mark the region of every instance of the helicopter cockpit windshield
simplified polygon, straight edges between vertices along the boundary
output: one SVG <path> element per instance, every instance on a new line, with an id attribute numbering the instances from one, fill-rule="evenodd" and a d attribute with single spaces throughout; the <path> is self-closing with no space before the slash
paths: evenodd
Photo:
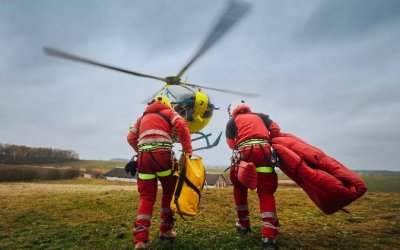
<path id="1" fill-rule="evenodd" d="M 173 109 L 179 114 L 183 117 L 188 120 L 193 120 L 193 114 L 195 106 L 195 92 L 196 91 L 191 88 L 186 86 L 173 85 L 166 88 L 165 87 L 164 93 L 168 98 L 171 102 Z"/>

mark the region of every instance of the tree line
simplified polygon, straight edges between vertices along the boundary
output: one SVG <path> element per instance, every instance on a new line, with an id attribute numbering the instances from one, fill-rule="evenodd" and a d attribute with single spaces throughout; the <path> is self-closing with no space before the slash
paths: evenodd
<path id="1" fill-rule="evenodd" d="M 37 147 L 29 147 L 20 145 L 6 144 L 0 144 L 0 163 L 7 164 L 36 164 L 55 163 L 64 162 L 75 161 L 79 160 L 79 154 L 72 150 L 66 150 L 49 148 Z"/>

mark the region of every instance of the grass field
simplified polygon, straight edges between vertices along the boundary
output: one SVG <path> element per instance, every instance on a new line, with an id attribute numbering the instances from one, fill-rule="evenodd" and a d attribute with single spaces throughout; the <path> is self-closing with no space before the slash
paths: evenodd
<path id="1" fill-rule="evenodd" d="M 64 168 L 71 167 L 69 168 L 73 168 L 100 169 L 111 169 L 117 166 L 121 167 L 125 165 L 125 163 L 121 162 L 103 161 L 89 160 L 81 160 L 77 161 L 68 162 L 60 163 L 39 164 L 31 165 L 33 164 L 12 165 L 4 164 L 0 164 L 0 167 L 9 166 L 13 166 L 17 167 L 20 166 L 25 167 L 36 166 L 47 167 Z"/>
<path id="2" fill-rule="evenodd" d="M 135 216 L 138 197 L 135 185 L 130 183 L 77 179 L 77 180 L 24 183 L 0 183 L 0 249 L 132 249 L 130 233 Z M 280 186 L 276 194 L 278 213 L 281 223 L 281 233 L 278 237 L 279 249 L 398 249 L 400 245 L 400 193 L 386 192 L 368 192 L 361 198 L 346 208 L 350 213 L 339 212 L 328 216 L 321 213 L 301 189 Z M 231 189 L 208 189 L 204 191 L 199 215 L 186 221 L 178 218 L 176 225 L 178 237 L 174 244 L 156 242 L 158 222 L 159 202 L 155 207 L 151 230 L 151 249 L 260 249 L 260 225 L 258 214 L 256 193 L 251 190 L 249 199 L 253 224 L 253 233 L 246 235 L 238 235 L 233 226 L 236 221 Z"/>

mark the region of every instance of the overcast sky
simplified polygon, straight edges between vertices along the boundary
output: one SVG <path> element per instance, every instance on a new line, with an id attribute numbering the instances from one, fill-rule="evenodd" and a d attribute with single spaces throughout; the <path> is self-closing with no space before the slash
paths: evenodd
<path id="1" fill-rule="evenodd" d="M 51 0 L 0 0 L 0 143 L 76 150 L 82 159 L 107 160 L 114 158 L 130 158 L 133 153 L 126 140 L 129 125 L 135 121 L 145 108 L 142 101 L 164 86 L 160 82 L 47 56 L 42 51 L 42 46 L 48 46 L 102 62 L 144 73 L 163 77 L 177 74 L 197 49 L 227 4 L 226 0 L 153 0 L 73 1 Z M 249 13 L 189 69 L 184 76 L 190 83 L 219 88 L 259 93 L 261 97 L 246 100 L 255 112 L 264 112 L 280 125 L 283 132 L 292 133 L 318 147 L 350 168 L 356 170 L 365 169 L 400 170 L 400 0 L 372 0 L 290 1 L 254 0 Z M 229 103 L 241 97 L 209 91 L 216 106 L 220 108 L 204 131 L 216 134 L 225 129 L 228 117 L 226 110 Z M 231 151 L 227 148 L 224 134 L 220 143 L 215 149 L 199 152 L 206 165 L 228 166 Z"/>

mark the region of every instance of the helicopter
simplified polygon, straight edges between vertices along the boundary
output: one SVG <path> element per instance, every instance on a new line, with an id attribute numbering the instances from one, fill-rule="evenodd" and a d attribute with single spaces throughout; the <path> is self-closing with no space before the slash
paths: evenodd
<path id="1" fill-rule="evenodd" d="M 113 66 L 75 55 L 56 49 L 48 47 L 42 47 L 43 51 L 47 55 L 109 69 L 140 77 L 154 79 L 165 83 L 162 89 L 157 92 L 152 99 L 159 96 L 166 96 L 170 101 L 173 109 L 185 119 L 190 133 L 201 135 L 191 140 L 194 141 L 205 138 L 206 146 L 194 149 L 194 151 L 211 148 L 217 146 L 223 133 L 221 131 L 213 143 L 210 143 L 209 138 L 212 134 L 204 134 L 202 131 L 210 121 L 213 115 L 214 110 L 218 110 L 207 93 L 203 91 L 204 89 L 242 96 L 255 97 L 259 95 L 248 93 L 203 86 L 186 82 L 181 80 L 182 76 L 193 63 L 208 50 L 236 23 L 250 10 L 250 4 L 241 1 L 231 0 L 213 28 L 200 47 L 194 55 L 176 76 L 161 77 L 137 72 Z"/>

